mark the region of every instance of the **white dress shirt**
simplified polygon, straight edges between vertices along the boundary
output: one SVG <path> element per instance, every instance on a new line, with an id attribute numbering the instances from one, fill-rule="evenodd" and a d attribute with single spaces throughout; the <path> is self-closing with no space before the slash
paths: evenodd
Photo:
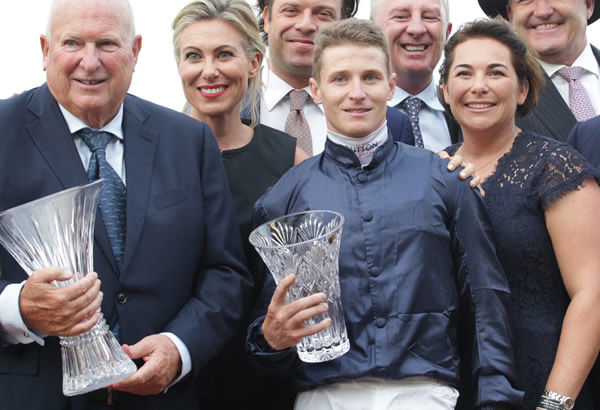
<path id="1" fill-rule="evenodd" d="M 290 101 L 288 93 L 294 88 L 279 77 L 265 66 L 262 71 L 263 88 L 261 97 L 260 108 L 260 123 L 285 132 L 285 126 L 286 120 L 290 111 Z M 309 95 L 304 105 L 303 112 L 310 129 L 313 149 L 313 155 L 318 154 L 324 150 L 327 132 L 327 126 L 324 112 L 321 105 L 315 104 L 312 98 L 312 94 L 309 86 L 304 88 Z"/>
<path id="2" fill-rule="evenodd" d="M 423 138 L 424 148 L 428 149 L 434 152 L 438 152 L 451 145 L 451 140 L 449 131 L 444 113 L 444 108 L 438 99 L 437 94 L 436 86 L 432 80 L 429 85 L 420 93 L 414 96 L 421 99 L 424 103 L 423 107 L 419 113 L 419 126 Z M 395 107 L 406 98 L 412 95 L 397 86 L 393 98 L 388 102 L 388 106 Z M 403 111 L 399 106 L 397 108 Z"/>
<path id="3" fill-rule="evenodd" d="M 580 78 L 580 82 L 586 91 L 592 105 L 595 115 L 600 115 L 600 70 L 599 65 L 588 42 L 582 53 L 578 57 L 571 66 L 583 67 L 584 71 Z M 569 107 L 569 86 L 568 81 L 562 78 L 557 72 L 566 65 L 552 64 L 539 60 L 540 64 L 559 92 Z"/>
<path id="4" fill-rule="evenodd" d="M 0 294 L 0 342 L 7 344 L 26 344 L 34 342 L 44 346 L 44 335 L 28 328 L 23 321 L 19 307 L 19 296 L 25 281 L 18 284 L 8 284 Z M 111 133 L 117 137 L 108 142 L 105 152 L 107 161 L 121 178 L 125 185 L 125 161 L 122 125 L 123 113 L 122 105 L 116 116 L 100 130 Z M 178 350 L 181 358 L 182 364 L 181 372 L 178 378 L 171 383 L 168 387 L 172 386 L 191 371 L 191 357 L 189 350 L 179 337 L 170 332 L 162 333 L 174 343 Z M 60 109 L 64 117 L 70 132 L 74 134 L 84 128 L 92 128 L 76 117 L 59 104 Z M 91 152 L 80 136 L 74 136 L 74 141 L 85 170 L 87 170 L 91 156 Z"/>

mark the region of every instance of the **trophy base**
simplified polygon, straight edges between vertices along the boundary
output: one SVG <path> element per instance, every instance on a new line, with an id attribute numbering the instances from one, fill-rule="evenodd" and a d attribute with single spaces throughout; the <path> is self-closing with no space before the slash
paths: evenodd
<path id="1" fill-rule="evenodd" d="M 302 350 L 300 345 L 297 345 L 297 353 L 301 361 L 308 363 L 319 363 L 335 359 L 347 353 L 350 349 L 350 344 L 347 337 L 339 343 L 326 347 L 322 347 L 318 349 Z"/>
<path id="2" fill-rule="evenodd" d="M 125 353 L 108 327 L 102 316 L 94 327 L 87 332 L 76 336 L 60 338 L 63 372 L 63 395 L 68 396 L 75 396 L 106 387 L 131 375 L 138 369 L 133 362 Z"/>

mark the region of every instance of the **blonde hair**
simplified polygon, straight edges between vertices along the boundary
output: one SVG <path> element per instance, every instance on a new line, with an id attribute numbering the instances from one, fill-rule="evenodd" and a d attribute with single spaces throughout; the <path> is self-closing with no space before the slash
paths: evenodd
<path id="1" fill-rule="evenodd" d="M 317 35 L 315 42 L 313 58 L 313 76 L 318 82 L 320 79 L 320 71 L 322 64 L 322 57 L 323 53 L 327 48 L 350 44 L 350 45 L 369 46 L 379 48 L 383 53 L 385 57 L 387 72 L 388 75 L 392 73 L 392 68 L 390 54 L 387 39 L 381 28 L 372 21 L 350 18 L 329 24 L 322 28 Z"/>
<path id="2" fill-rule="evenodd" d="M 261 62 L 265 52 L 265 47 L 261 39 L 257 21 L 251 8 L 245 0 L 201 0 L 190 3 L 179 12 L 172 24 L 174 53 L 176 62 L 180 64 L 180 47 L 179 38 L 182 31 L 190 25 L 202 20 L 219 20 L 231 24 L 240 33 L 248 58 L 252 59 L 259 53 Z M 247 94 L 242 103 L 242 110 L 249 109 L 251 116 L 251 128 L 259 124 L 259 104 L 261 88 L 261 73 L 260 69 L 255 77 L 249 78 Z"/>

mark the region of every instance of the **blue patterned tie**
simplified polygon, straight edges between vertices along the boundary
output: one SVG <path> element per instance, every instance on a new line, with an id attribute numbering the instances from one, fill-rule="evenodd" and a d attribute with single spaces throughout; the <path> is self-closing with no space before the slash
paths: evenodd
<path id="1" fill-rule="evenodd" d="M 423 138 L 419 126 L 419 118 L 418 116 L 424 104 L 422 100 L 416 97 L 408 97 L 399 104 L 404 111 L 408 114 L 411 124 L 413 131 L 414 139 L 416 147 L 424 148 Z"/>
<path id="2" fill-rule="evenodd" d="M 120 270 L 122 267 L 123 257 L 125 245 L 126 231 L 126 189 L 121 179 L 106 159 L 106 154 L 105 150 L 108 143 L 114 136 L 110 133 L 85 128 L 77 132 L 92 152 L 88 168 L 88 179 L 91 181 L 101 178 L 104 180 L 99 200 L 99 206 L 102 216 L 111 244 L 114 255 Z"/>

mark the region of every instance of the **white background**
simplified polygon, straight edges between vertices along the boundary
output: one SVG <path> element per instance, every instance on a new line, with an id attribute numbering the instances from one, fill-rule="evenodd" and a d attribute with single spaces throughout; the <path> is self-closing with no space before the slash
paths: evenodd
<path id="1" fill-rule="evenodd" d="M 183 105 L 184 99 L 174 60 L 171 44 L 171 23 L 179 10 L 191 0 L 130 0 L 134 11 L 137 32 L 142 35 L 142 48 L 130 92 L 139 96 L 174 109 L 180 109 Z M 42 84 L 46 80 L 42 67 L 42 56 L 38 38 L 45 30 L 50 0 L 0 0 L 0 98 L 7 98 L 16 92 L 20 92 Z M 450 19 L 456 29 L 462 23 L 483 15 L 476 0 L 450 0 Z M 588 38 L 593 44 L 600 45 L 600 21 L 588 28 Z M 362 0 L 357 17 L 368 18 L 370 1 Z M 255 0 L 250 0 L 254 6 Z"/>

